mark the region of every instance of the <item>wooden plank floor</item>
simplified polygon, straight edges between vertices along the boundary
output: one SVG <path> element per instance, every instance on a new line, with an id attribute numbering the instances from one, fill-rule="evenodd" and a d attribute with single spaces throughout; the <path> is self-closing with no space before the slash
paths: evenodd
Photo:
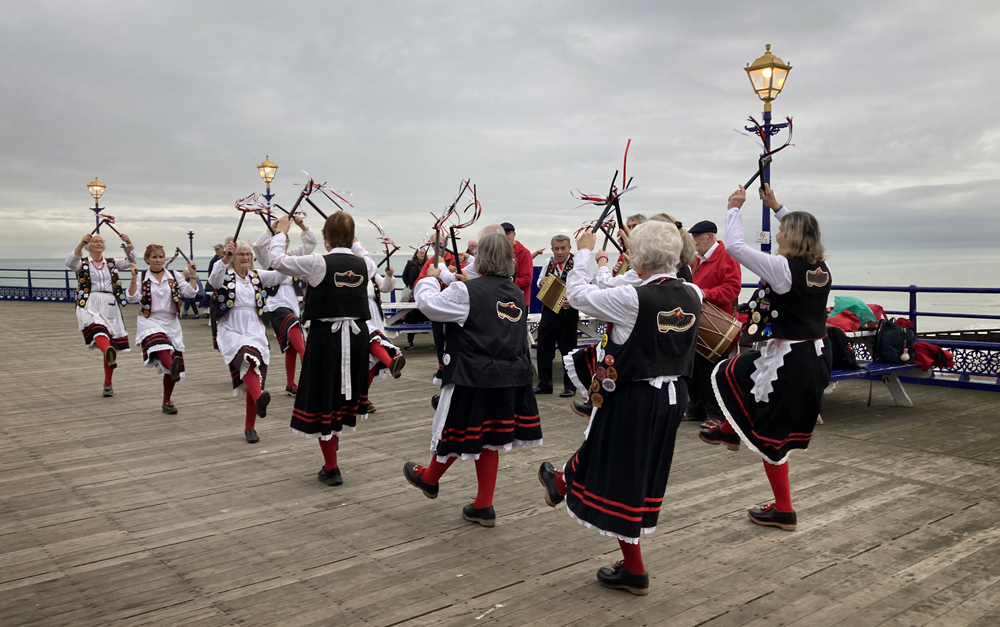
<path id="1" fill-rule="evenodd" d="M 100 357 L 84 349 L 71 305 L 0 302 L 0 626 L 266 625 L 669 625 L 674 626 L 1000 626 L 1000 394 L 910 386 L 915 408 L 897 408 L 878 383 L 867 408 L 868 382 L 847 382 L 825 400 L 824 418 L 809 452 L 792 457 L 791 477 L 800 530 L 792 533 L 754 526 L 744 510 L 771 497 L 759 458 L 702 445 L 691 422 L 682 424 L 659 529 L 641 543 L 652 589 L 644 599 L 599 587 L 594 572 L 618 558 L 617 543 L 579 526 L 560 508 L 546 508 L 535 474 L 541 460 L 563 461 L 576 449 L 586 425 L 558 397 L 539 397 L 546 445 L 501 455 L 496 528 L 485 529 L 461 520 L 461 507 L 475 495 L 475 465 L 459 462 L 443 477 L 439 499 L 427 500 L 400 476 L 404 460 L 428 460 L 433 350 L 428 336 L 419 336 L 401 380 L 377 384 L 372 395 L 379 411 L 343 440 L 340 455 L 345 485 L 330 489 L 314 479 L 322 460 L 317 445 L 289 434 L 290 398 L 276 394 L 267 418 L 257 423 L 262 442 L 250 447 L 242 438 L 243 403 L 232 397 L 228 371 L 211 347 L 207 320 L 185 320 L 188 378 L 179 383 L 173 398 L 181 413 L 171 417 L 160 413 L 160 378 L 142 367 L 139 351 L 120 355 L 113 399 L 102 399 Z M 270 390 L 283 388 L 283 363 L 273 347 Z M 127 308 L 126 324 L 134 334 L 135 307 Z"/>

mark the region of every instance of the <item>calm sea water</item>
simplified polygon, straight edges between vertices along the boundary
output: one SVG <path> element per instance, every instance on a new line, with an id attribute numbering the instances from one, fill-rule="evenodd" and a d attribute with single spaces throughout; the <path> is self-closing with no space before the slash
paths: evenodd
<path id="1" fill-rule="evenodd" d="M 925 287 L 1000 287 L 1000 249 L 966 249 L 962 250 L 859 250 L 831 251 L 828 261 L 836 285 L 920 286 Z M 922 311 L 996 315 L 1000 315 L 1000 294 L 923 294 L 918 297 L 918 309 Z M 4 269 L 61 270 L 65 268 L 64 259 L 0 259 L 0 285 L 24 285 L 24 273 L 13 273 Z M 938 318 L 920 318 L 920 329 L 926 331 L 1000 327 L 1000 321 Z M 908 309 L 908 294 L 895 293 L 835 291 L 833 295 L 850 295 L 860 297 L 866 302 L 879 304 L 887 309 L 903 311 Z M 65 286 L 64 273 L 32 273 L 33 284 L 37 286 Z M 745 283 L 756 282 L 758 278 L 744 268 L 743 279 Z M 750 290 L 744 290 L 741 300 L 746 300 Z M 201 259 L 203 267 L 207 267 L 207 259 Z"/>

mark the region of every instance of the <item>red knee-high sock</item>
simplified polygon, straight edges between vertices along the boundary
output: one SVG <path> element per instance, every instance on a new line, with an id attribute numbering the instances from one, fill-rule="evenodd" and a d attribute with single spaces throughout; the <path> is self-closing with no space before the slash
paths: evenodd
<path id="1" fill-rule="evenodd" d="M 246 387 L 246 405 L 245 430 L 254 429 L 256 417 L 256 402 L 261 394 L 260 378 L 254 367 L 251 367 L 243 377 L 243 382 Z"/>
<path id="2" fill-rule="evenodd" d="M 562 496 L 566 496 L 567 488 L 563 471 L 556 471 L 556 486 L 557 490 Z"/>
<path id="3" fill-rule="evenodd" d="M 385 347 L 376 339 L 370 343 L 370 353 L 374 356 L 387 368 L 391 365 L 391 359 Z"/>
<path id="4" fill-rule="evenodd" d="M 295 385 L 296 358 L 297 354 L 294 350 L 289 349 L 285 352 L 284 356 L 286 375 L 286 386 L 290 387 Z"/>
<path id="5" fill-rule="evenodd" d="M 372 384 L 376 375 L 376 371 L 374 368 L 370 368 L 368 372 L 368 383 L 370 387 Z"/>
<path id="6" fill-rule="evenodd" d="M 324 468 L 326 471 L 330 471 L 338 467 L 337 452 L 339 440 L 338 436 L 334 435 L 330 440 L 319 440 L 319 444 L 324 458 Z"/>
<path id="7" fill-rule="evenodd" d="M 163 403 L 168 405 L 171 401 L 171 397 L 172 393 L 175 383 L 169 374 L 163 374 Z"/>
<path id="8" fill-rule="evenodd" d="M 105 387 L 110 386 L 112 382 L 113 370 L 107 363 L 103 357 L 110 345 L 110 341 L 108 337 L 104 335 L 99 335 L 94 339 L 94 343 L 96 344 L 102 355 L 102 362 L 105 376 L 104 385 Z"/>
<path id="9" fill-rule="evenodd" d="M 730 423 L 726 420 L 721 423 L 720 428 L 721 432 L 727 434 L 734 434 L 736 433 L 734 429 Z"/>
<path id="10" fill-rule="evenodd" d="M 497 477 L 499 455 L 497 450 L 483 449 L 475 463 L 477 476 L 478 486 L 477 496 L 472 504 L 474 508 L 480 509 L 492 506 Z"/>
<path id="11" fill-rule="evenodd" d="M 794 511 L 792 505 L 790 493 L 790 487 L 788 475 L 789 470 L 787 462 L 779 465 L 769 463 L 765 460 L 763 464 L 775 498 L 775 506 L 778 512 L 790 512 Z"/>
<path id="12" fill-rule="evenodd" d="M 426 483 L 433 485 L 438 483 L 441 477 L 449 467 L 453 464 L 457 457 L 449 457 L 445 463 L 437 462 L 437 455 L 432 455 L 430 464 L 422 470 L 421 475 L 422 480 Z"/>
<path id="13" fill-rule="evenodd" d="M 632 544 L 619 540 L 620 547 L 624 558 L 624 567 L 629 573 L 637 575 L 645 572 L 644 565 L 642 559 L 640 547 L 638 543 Z"/>
<path id="14" fill-rule="evenodd" d="M 288 330 L 287 337 L 289 345 L 300 358 L 304 358 L 304 343 L 300 327 L 296 325 Z"/>

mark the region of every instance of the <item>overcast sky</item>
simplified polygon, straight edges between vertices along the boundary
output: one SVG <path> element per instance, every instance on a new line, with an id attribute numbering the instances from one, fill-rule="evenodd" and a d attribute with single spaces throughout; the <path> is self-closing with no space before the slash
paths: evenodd
<path id="1" fill-rule="evenodd" d="M 726 197 L 755 170 L 758 147 L 733 131 L 762 109 L 742 68 L 764 52 L 764 45 L 794 67 L 774 108 L 775 118 L 795 117 L 795 144 L 777 156 L 771 175 L 782 203 L 818 215 L 828 248 L 993 246 L 1000 231 L 1000 6 L 995 2 L 518 2 L 140 2 L 3 2 L 0 32 L 4 86 L 0 93 L 0 213 L 6 226 L 0 258 L 64 256 L 93 224 L 86 184 L 97 175 L 108 187 L 101 203 L 138 244 L 184 245 L 193 229 L 198 256 L 236 228 L 235 199 L 264 189 L 254 166 L 267 154 L 280 166 L 273 187 L 277 202 L 291 204 L 307 172 L 352 195 L 360 238 L 374 249 L 374 232 L 364 219 L 378 219 L 401 245 L 417 244 L 465 176 L 476 183 L 485 211 L 481 224 L 511 221 L 525 245 L 538 249 L 556 232 L 569 233 L 597 212 L 576 207 L 569 190 L 604 193 L 631 137 L 628 170 L 638 188 L 622 199 L 625 213 L 668 211 L 689 225 L 703 218 L 723 222 Z M 757 231 L 760 209 L 748 202 L 747 231 Z M 252 237 L 260 221 L 247 223 Z"/>

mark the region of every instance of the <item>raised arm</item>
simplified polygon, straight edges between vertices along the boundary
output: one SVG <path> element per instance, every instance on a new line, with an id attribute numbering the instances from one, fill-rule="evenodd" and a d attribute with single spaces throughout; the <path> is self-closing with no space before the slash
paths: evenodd
<path id="1" fill-rule="evenodd" d="M 773 256 L 748 246 L 744 240 L 742 216 L 740 209 L 745 199 L 745 191 L 741 187 L 729 197 L 729 208 L 726 215 L 725 243 L 727 251 L 733 258 L 769 283 L 774 290 L 780 294 L 786 293 L 791 289 L 792 281 L 790 268 L 787 259 L 781 256 Z"/>
<path id="2" fill-rule="evenodd" d="M 222 286 L 227 269 L 228 261 L 224 258 L 219 260 L 213 267 L 210 273 L 208 281 L 210 285 L 217 289 Z"/>
<path id="3" fill-rule="evenodd" d="M 414 299 L 417 306 L 430 320 L 443 323 L 454 322 L 463 326 L 468 317 L 470 305 L 468 291 L 463 283 L 456 281 L 442 291 L 437 278 L 438 270 L 429 268 L 427 277 L 418 281 L 414 289 Z"/>
<path id="4" fill-rule="evenodd" d="M 303 256 L 313 253 L 317 245 L 317 240 L 313 231 L 302 225 L 303 230 L 302 231 L 300 237 L 302 245 L 289 251 L 289 254 L 293 256 Z"/>
<path id="5" fill-rule="evenodd" d="M 271 263 L 271 267 L 276 271 L 287 276 L 305 277 L 309 284 L 314 286 L 320 284 L 325 276 L 326 270 L 326 262 L 320 254 L 313 254 L 302 256 L 291 256 L 286 253 L 285 248 L 286 234 L 278 231 L 272 239 L 268 253 Z"/>
<path id="6" fill-rule="evenodd" d="M 589 273 L 591 249 L 581 247 L 574 260 L 574 266 L 567 277 L 567 292 L 566 297 L 572 307 L 590 316 L 612 323 L 621 324 L 633 322 L 638 305 L 638 295 L 633 287 L 625 286 L 608 289 L 602 289 L 590 283 Z M 584 246 L 588 237 L 591 241 L 595 237 L 588 231 L 581 236 L 578 246 Z"/>

